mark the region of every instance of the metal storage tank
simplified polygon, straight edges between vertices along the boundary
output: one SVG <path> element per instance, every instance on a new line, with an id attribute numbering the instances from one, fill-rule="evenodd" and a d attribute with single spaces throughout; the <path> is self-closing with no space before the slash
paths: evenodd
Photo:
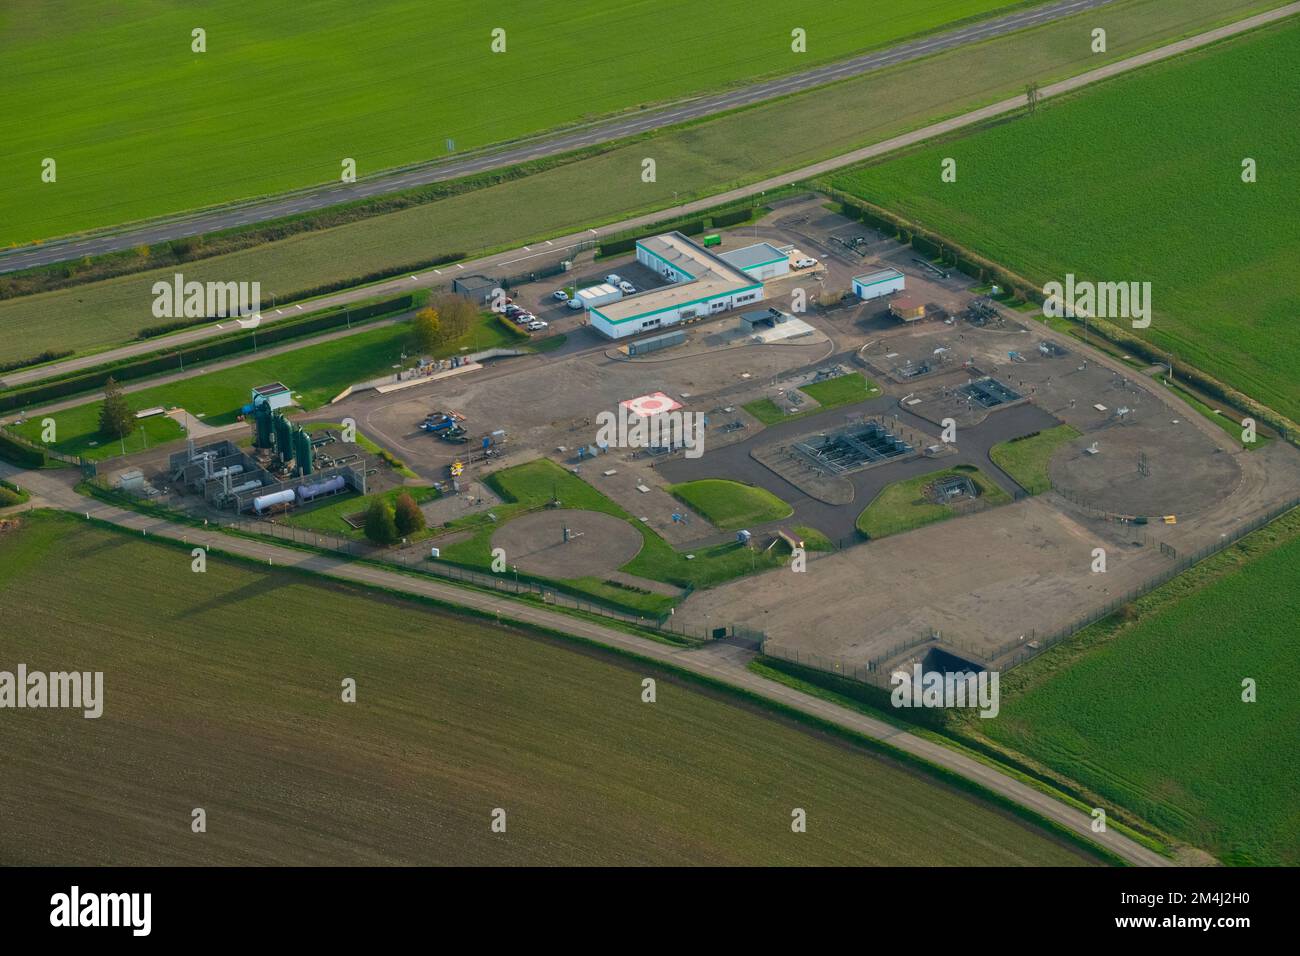
<path id="1" fill-rule="evenodd" d="M 342 475 L 336 475 L 322 482 L 302 485 L 297 489 L 297 495 L 299 500 L 304 502 L 312 500 L 314 497 L 339 491 L 345 486 L 345 481 Z"/>
<path id="2" fill-rule="evenodd" d="M 291 490 L 285 490 L 253 498 L 253 509 L 260 514 L 269 508 L 279 504 L 289 503 L 295 501 L 295 493 Z"/>

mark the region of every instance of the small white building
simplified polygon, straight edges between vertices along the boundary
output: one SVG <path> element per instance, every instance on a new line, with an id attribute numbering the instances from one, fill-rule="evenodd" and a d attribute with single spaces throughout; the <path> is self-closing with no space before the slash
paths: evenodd
<path id="1" fill-rule="evenodd" d="M 905 287 L 905 275 L 896 269 L 883 270 L 853 277 L 852 282 L 852 288 L 855 295 L 862 300 L 870 300 L 902 291 Z"/>
<path id="2" fill-rule="evenodd" d="M 266 401 L 272 410 L 277 410 L 292 404 L 292 390 L 278 381 L 264 385 L 252 388 L 252 398 L 251 402 L 254 406 L 260 401 Z"/>
<path id="3" fill-rule="evenodd" d="M 610 284 L 602 284 L 577 290 L 576 297 L 585 309 L 590 309 L 623 299 L 623 294 L 621 290 Z"/>
<path id="4" fill-rule="evenodd" d="M 612 339 L 628 337 L 642 332 L 706 318 L 763 299 L 763 284 L 748 273 L 700 246 L 678 231 L 638 241 L 636 245 L 637 261 L 665 278 L 671 284 L 625 297 L 610 304 L 592 307 L 588 312 L 592 327 Z"/>

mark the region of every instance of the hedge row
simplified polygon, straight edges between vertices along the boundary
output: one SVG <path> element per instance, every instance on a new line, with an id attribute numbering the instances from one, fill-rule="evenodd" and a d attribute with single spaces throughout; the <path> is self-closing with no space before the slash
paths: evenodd
<path id="1" fill-rule="evenodd" d="M 33 469 L 42 467 L 46 462 L 45 455 L 39 450 L 19 441 L 0 429 L 0 459 L 22 468 Z"/>
<path id="2" fill-rule="evenodd" d="M 715 228 L 721 228 L 743 222 L 748 220 L 752 214 L 752 209 L 748 207 L 743 207 L 726 212 L 716 214 L 711 217 L 712 226 Z"/>
<path id="3" fill-rule="evenodd" d="M 0 363 L 0 373 L 53 361 L 73 355 L 73 350 L 47 350 L 37 355 L 24 359 Z"/>
<path id="4" fill-rule="evenodd" d="M 185 364 L 197 364 L 252 349 L 252 336 L 236 333 L 182 349 L 149 355 L 6 393 L 0 395 L 0 412 L 44 403 L 71 395 L 102 389 L 108 377 L 123 382 L 181 368 Z M 409 311 L 416 300 L 412 293 L 354 308 L 336 308 L 294 320 L 288 320 L 271 325 L 257 334 L 258 347 L 339 327 L 352 322 L 363 322 L 380 316 Z"/>

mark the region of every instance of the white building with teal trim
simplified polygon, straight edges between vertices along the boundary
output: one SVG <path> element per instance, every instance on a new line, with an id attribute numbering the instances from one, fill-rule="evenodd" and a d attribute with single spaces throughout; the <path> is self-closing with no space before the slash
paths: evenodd
<path id="1" fill-rule="evenodd" d="M 636 261 L 662 276 L 669 284 L 587 310 L 592 328 L 613 339 L 625 338 L 643 332 L 701 320 L 763 299 L 763 282 L 743 269 L 708 251 L 677 231 L 638 241 L 636 245 Z"/>
<path id="2" fill-rule="evenodd" d="M 852 288 L 855 295 L 861 300 L 869 300 L 893 294 L 905 290 L 905 275 L 899 271 L 891 268 L 867 274 L 852 277 Z"/>

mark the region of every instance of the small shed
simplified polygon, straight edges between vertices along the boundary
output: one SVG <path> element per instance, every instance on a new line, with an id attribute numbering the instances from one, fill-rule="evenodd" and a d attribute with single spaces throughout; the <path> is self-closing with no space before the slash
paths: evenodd
<path id="1" fill-rule="evenodd" d="M 251 400 L 254 405 L 260 402 L 267 402 L 272 410 L 277 410 L 292 404 L 292 392 L 287 386 L 279 382 L 275 382 L 255 387 L 251 390 L 252 396 Z"/>
<path id="2" fill-rule="evenodd" d="M 889 312 L 897 318 L 905 322 L 915 321 L 924 317 L 926 312 L 924 303 L 918 301 L 909 296 L 899 296 L 890 302 Z"/>

